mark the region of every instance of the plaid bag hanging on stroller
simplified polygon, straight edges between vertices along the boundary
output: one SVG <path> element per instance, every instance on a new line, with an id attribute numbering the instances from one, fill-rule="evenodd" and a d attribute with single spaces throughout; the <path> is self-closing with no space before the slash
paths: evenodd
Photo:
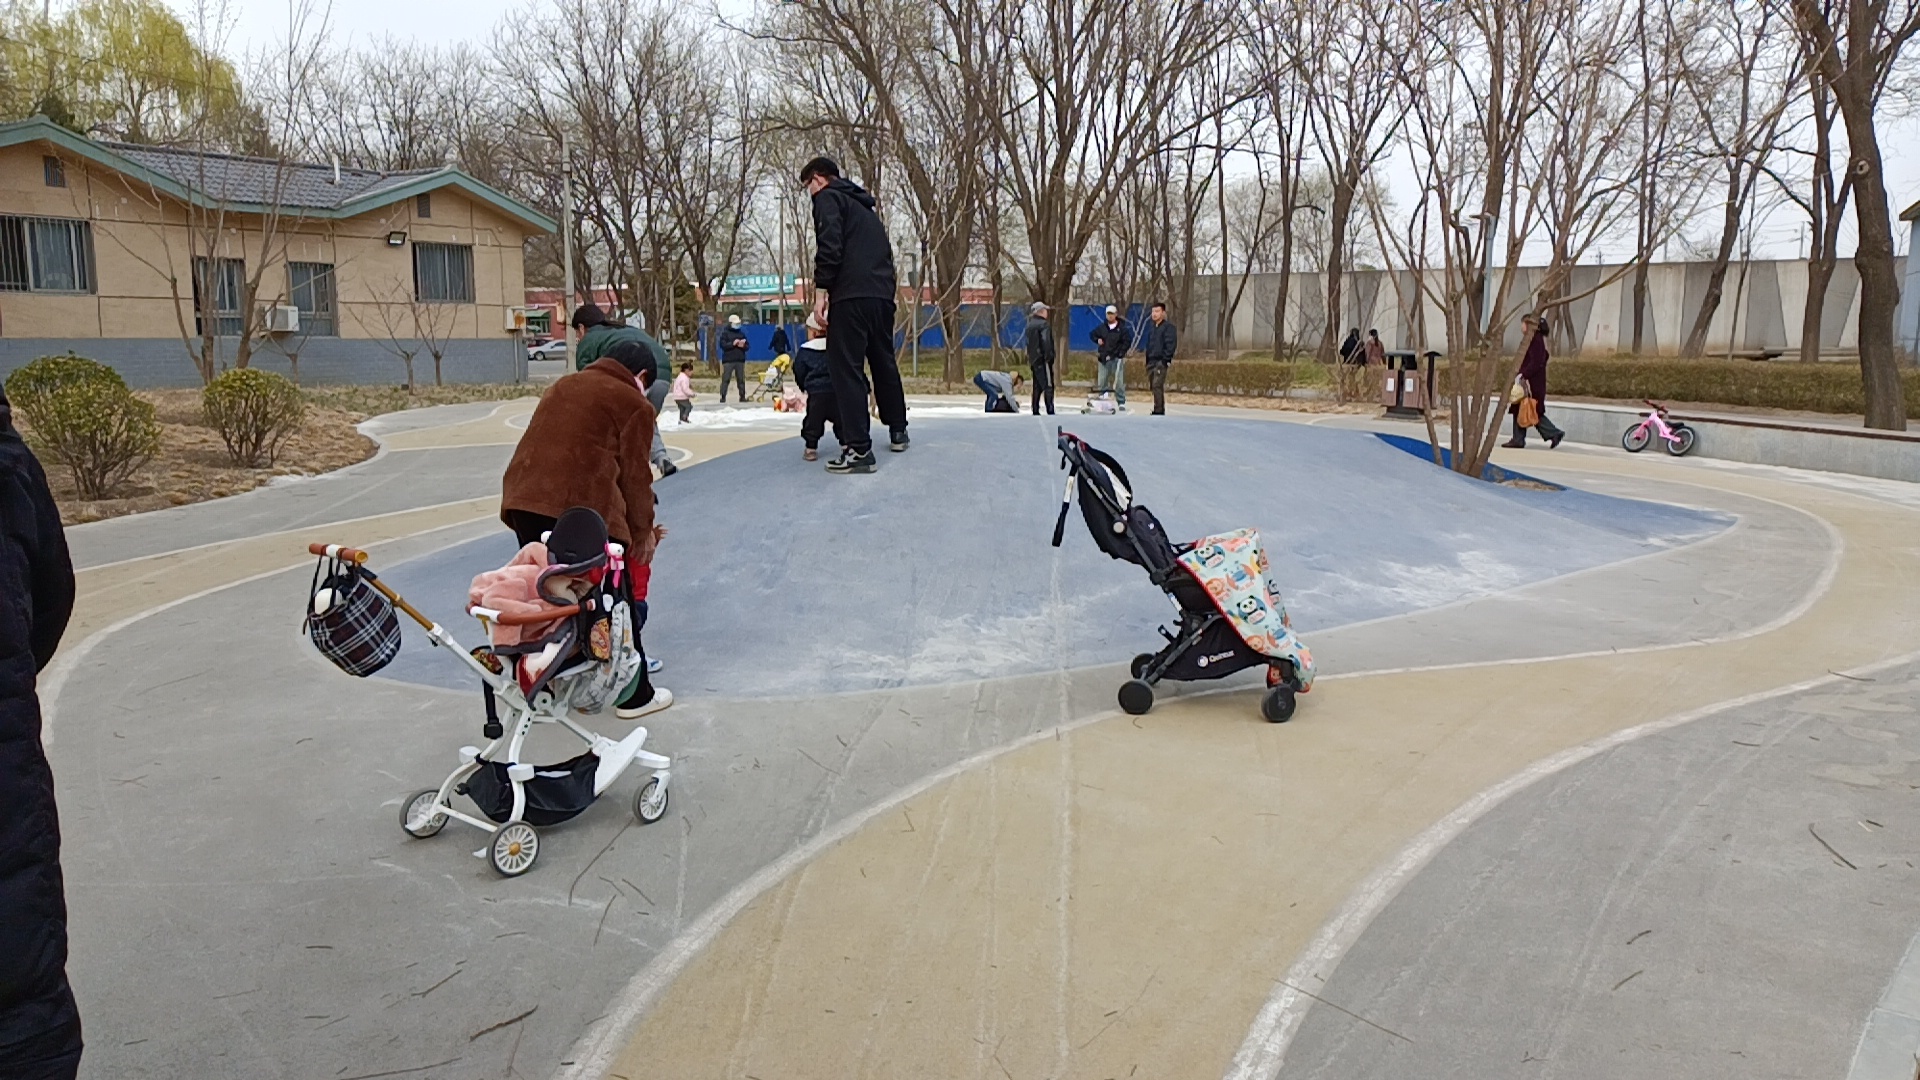
<path id="1" fill-rule="evenodd" d="M 1297 695 L 1311 689 L 1315 670 L 1309 649 L 1295 637 L 1255 529 L 1243 529 L 1185 544 L 1172 543 L 1151 511 L 1133 501 L 1132 485 L 1117 460 L 1061 429 L 1057 441 L 1069 476 L 1051 544 L 1062 544 L 1066 520 L 1077 487 L 1081 510 L 1097 546 L 1113 558 L 1141 565 L 1180 611 L 1177 631 L 1159 628 L 1167 643 L 1158 653 L 1137 655 L 1130 666 L 1134 678 L 1121 686 L 1118 696 L 1122 709 L 1137 716 L 1152 709 L 1155 684 L 1162 679 L 1189 681 L 1220 678 L 1256 665 L 1266 665 L 1268 689 L 1260 704 L 1265 718 L 1278 724 L 1292 718 Z"/>
<path id="2" fill-rule="evenodd" d="M 609 541 L 604 521 L 590 509 L 575 508 L 564 513 L 546 538 L 546 567 L 538 572 L 536 591 L 542 603 L 535 610 L 510 614 L 475 606 L 468 609 L 492 633 L 495 627 L 518 628 L 515 643 L 465 649 L 450 633 L 414 608 L 366 567 L 367 553 L 338 545 L 312 544 L 308 550 L 323 559 L 308 605 L 308 632 L 322 652 L 352 674 L 367 675 L 390 660 L 400 645 L 395 607 L 425 628 L 434 645 L 447 647 L 480 677 L 485 705 L 484 747 L 462 746 L 458 765 L 439 788 L 419 791 L 401 802 L 400 826 L 416 839 L 434 836 L 453 818 L 492 834 L 492 842 L 481 852 L 502 876 L 517 876 L 531 869 L 540 848 L 536 828 L 559 824 L 583 812 L 636 762 L 655 771 L 634 797 L 633 812 L 642 825 L 660 821 L 667 809 L 671 759 L 643 749 L 649 732 L 641 726 L 616 741 L 582 727 L 570 714 L 603 712 L 638 677 L 643 658 L 636 645 L 622 546 Z M 540 767 L 520 760 L 525 740 L 535 724 L 558 724 L 587 744 L 586 752 L 565 762 Z M 343 649 L 340 642 L 375 641 L 376 664 L 363 658 L 366 648 Z M 455 795 L 467 795 L 484 817 L 466 813 L 451 804 Z"/>

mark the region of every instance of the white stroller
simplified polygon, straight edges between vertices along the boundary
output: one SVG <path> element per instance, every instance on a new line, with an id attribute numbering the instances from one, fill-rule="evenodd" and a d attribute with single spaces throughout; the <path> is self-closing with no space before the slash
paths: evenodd
<path id="1" fill-rule="evenodd" d="M 449 632 L 418 611 L 365 567 L 367 553 L 338 545 L 312 544 L 308 550 L 322 558 L 308 606 L 307 631 L 322 653 L 351 674 L 365 677 L 397 655 L 399 636 L 394 606 L 424 627 L 435 646 L 446 646 L 480 677 L 486 702 L 485 747 L 462 746 L 458 765 L 438 788 L 419 791 L 402 802 L 399 824 L 412 837 L 432 837 L 452 818 L 493 834 L 483 853 L 502 876 L 517 876 L 532 868 L 539 850 L 538 828 L 559 824 L 584 811 L 636 762 L 655 771 L 634 797 L 633 812 L 642 825 L 660 821 L 667 809 L 671 759 L 645 750 L 645 726 L 616 741 L 580 726 L 570 713 L 599 713 L 621 697 L 644 661 L 636 646 L 622 547 L 608 540 L 604 521 L 593 511 L 576 507 L 561 517 L 547 537 L 550 564 L 539 574 L 537 592 L 550 607 L 533 614 L 507 614 L 477 607 L 468 609 L 485 626 L 533 626 L 558 622 L 558 629 L 514 646 L 464 648 Z M 539 766 L 521 761 L 523 744 L 535 724 L 559 724 L 588 745 L 583 754 L 555 765 Z M 454 808 L 455 794 L 470 798 L 484 818 Z"/>

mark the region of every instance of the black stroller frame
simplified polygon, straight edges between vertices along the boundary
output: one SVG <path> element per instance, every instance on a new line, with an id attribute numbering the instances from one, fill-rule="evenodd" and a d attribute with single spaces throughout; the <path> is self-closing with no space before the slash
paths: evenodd
<path id="1" fill-rule="evenodd" d="M 1118 692 L 1119 705 L 1129 714 L 1142 715 L 1152 710 L 1155 685 L 1164 679 L 1191 681 L 1221 678 L 1250 667 L 1266 665 L 1268 689 L 1260 704 L 1265 718 L 1278 724 L 1292 718 L 1302 686 L 1290 661 L 1266 657 L 1246 644 L 1214 603 L 1207 591 L 1177 560 L 1195 549 L 1195 544 L 1169 541 L 1162 524 L 1149 509 L 1132 501 L 1133 486 L 1119 462 L 1072 434 L 1057 428 L 1057 443 L 1068 478 L 1051 542 L 1055 548 L 1062 545 L 1067 517 L 1077 489 L 1082 512 L 1096 544 L 1111 557 L 1146 568 L 1152 582 L 1166 593 L 1180 614 L 1175 628 L 1157 627 L 1166 644 L 1157 652 L 1139 654 L 1131 663 L 1132 678 Z"/>

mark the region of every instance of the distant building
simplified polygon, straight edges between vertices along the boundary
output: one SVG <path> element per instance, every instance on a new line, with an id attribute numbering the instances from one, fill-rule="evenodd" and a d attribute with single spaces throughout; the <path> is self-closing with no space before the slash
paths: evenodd
<path id="1" fill-rule="evenodd" d="M 38 117 L 0 126 L 0 375 L 38 356 L 72 350 L 113 365 L 135 386 L 199 385 L 193 354 L 206 330 L 214 333 L 218 366 L 231 366 L 245 333 L 255 367 L 288 372 L 296 357 L 303 382 L 397 383 L 406 377 L 396 349 L 414 348 L 417 379 L 433 378 L 429 342 L 439 346 L 447 381 L 513 381 L 523 376 L 523 246 L 527 236 L 556 228 L 551 218 L 453 168 L 386 173 L 90 140 Z"/>

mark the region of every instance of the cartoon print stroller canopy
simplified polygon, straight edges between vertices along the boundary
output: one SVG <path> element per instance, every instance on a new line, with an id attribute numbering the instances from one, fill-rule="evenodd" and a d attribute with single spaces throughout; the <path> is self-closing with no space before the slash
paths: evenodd
<path id="1" fill-rule="evenodd" d="M 1269 691 L 1261 706 L 1269 719 L 1279 722 L 1292 716 L 1295 694 L 1310 691 L 1315 671 L 1310 651 L 1296 638 L 1256 530 L 1242 529 L 1179 545 L 1170 540 L 1152 511 L 1134 501 L 1132 483 L 1118 461 L 1063 429 L 1057 436 L 1063 467 L 1069 474 L 1052 541 L 1057 548 L 1063 541 L 1066 519 L 1077 490 L 1082 515 L 1097 546 L 1112 558 L 1142 566 L 1180 612 L 1177 630 L 1160 629 L 1168 644 L 1157 653 L 1134 658 L 1134 679 L 1121 688 L 1120 703 L 1129 713 L 1143 713 L 1152 707 L 1153 685 L 1163 678 L 1184 681 L 1219 678 L 1256 665 L 1267 665 Z"/>

